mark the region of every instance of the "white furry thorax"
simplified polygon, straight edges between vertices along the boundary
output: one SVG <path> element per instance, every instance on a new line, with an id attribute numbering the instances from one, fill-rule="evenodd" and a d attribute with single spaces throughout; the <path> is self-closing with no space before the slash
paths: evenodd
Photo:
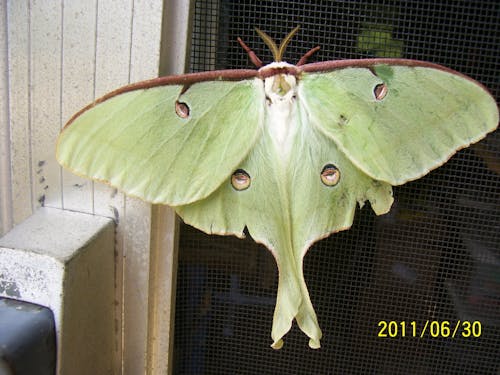
<path id="1" fill-rule="evenodd" d="M 296 98 L 297 82 L 295 75 L 286 73 L 286 69 L 294 69 L 296 66 L 283 62 L 273 62 L 260 69 L 268 73 L 277 72 L 264 78 L 264 87 L 267 105 L 266 112 L 266 127 L 275 146 L 279 152 L 283 157 L 287 157 L 297 130 L 296 104 L 295 102 Z"/>

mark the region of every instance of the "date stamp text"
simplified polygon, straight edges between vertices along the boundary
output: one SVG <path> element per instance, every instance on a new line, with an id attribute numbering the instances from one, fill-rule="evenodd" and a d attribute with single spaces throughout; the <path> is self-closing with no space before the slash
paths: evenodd
<path id="1" fill-rule="evenodd" d="M 442 321 L 428 320 L 420 322 L 414 321 L 390 321 L 382 320 L 378 322 L 378 337 L 386 338 L 409 337 L 422 338 L 426 337 L 435 338 L 453 338 L 457 337 L 472 338 L 477 338 L 481 336 L 482 332 L 482 326 L 480 321 L 459 320 L 455 322 L 449 321 Z"/>

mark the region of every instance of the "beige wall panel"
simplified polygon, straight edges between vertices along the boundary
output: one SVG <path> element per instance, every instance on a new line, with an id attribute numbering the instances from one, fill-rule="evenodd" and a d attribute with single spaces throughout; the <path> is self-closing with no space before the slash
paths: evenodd
<path id="1" fill-rule="evenodd" d="M 97 12 L 96 1 L 85 0 L 87 1 L 65 1 L 63 9 L 62 64 L 61 78 L 62 82 L 62 119 L 64 123 L 78 110 L 93 100 L 94 96 L 95 54 L 96 10 Z M 91 181 L 78 177 L 63 169 L 63 208 L 82 212 L 93 213 L 93 194 Z"/>
<path id="2" fill-rule="evenodd" d="M 54 157 L 55 151 L 55 143 L 61 123 L 60 115 L 61 111 L 61 49 L 62 27 L 61 23 L 62 9 L 60 2 L 33 1 L 30 8 L 31 38 L 31 51 L 30 55 L 31 73 L 30 109 L 31 115 L 30 138 L 32 154 L 31 167 L 33 199 L 37 207 L 44 204 L 54 207 L 62 207 L 60 168 Z"/>
<path id="3" fill-rule="evenodd" d="M 17 224 L 32 214 L 33 206 L 31 188 L 31 163 L 30 124 L 31 119 L 30 106 L 30 22 L 30 14 L 27 2 L 23 1 L 11 1 L 7 3 L 8 15 L 8 56 L 9 88 L 10 143 L 11 171 L 11 191 L 13 224 Z"/>
<path id="4" fill-rule="evenodd" d="M 9 114 L 9 86 L 8 63 L 8 30 L 7 3 L 4 1 L 0 3 L 0 236 L 6 233 L 12 226 L 12 213 L 10 155 L 10 137 Z"/>

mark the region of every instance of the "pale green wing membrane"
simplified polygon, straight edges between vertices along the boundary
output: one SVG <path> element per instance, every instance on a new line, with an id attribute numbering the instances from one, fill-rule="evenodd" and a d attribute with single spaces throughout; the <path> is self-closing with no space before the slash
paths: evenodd
<path id="1" fill-rule="evenodd" d="M 77 174 L 104 181 L 132 195 L 153 203 L 174 205 L 184 204 L 204 198 L 217 188 L 233 171 L 236 165 L 242 161 L 255 144 L 262 130 L 265 99 L 261 80 L 251 79 L 236 82 L 230 81 L 211 81 L 195 83 L 190 86 L 167 85 L 135 90 L 119 94 L 90 107 L 66 126 L 60 136 L 57 149 L 57 160 Z"/>
<path id="2" fill-rule="evenodd" d="M 299 97 L 311 119 L 311 123 L 333 140 L 355 165 L 375 179 L 385 181 L 393 185 L 399 185 L 422 176 L 447 161 L 457 150 L 481 139 L 498 126 L 498 111 L 495 101 L 484 88 L 469 78 L 431 67 L 375 65 L 371 69 L 359 67 L 345 68 L 323 73 L 304 73 L 299 84 Z"/>

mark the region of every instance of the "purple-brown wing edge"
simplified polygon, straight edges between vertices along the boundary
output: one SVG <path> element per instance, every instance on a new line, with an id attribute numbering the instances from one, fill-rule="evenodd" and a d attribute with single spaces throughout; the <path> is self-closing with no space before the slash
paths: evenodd
<path id="1" fill-rule="evenodd" d="M 235 81 L 249 79 L 257 77 L 263 79 L 278 74 L 291 74 L 299 77 L 302 72 L 311 73 L 318 73 L 351 67 L 370 68 L 376 65 L 409 66 L 410 67 L 423 67 L 441 70 L 461 77 L 469 80 L 480 86 L 487 92 L 489 92 L 487 88 L 481 83 L 466 75 L 447 67 L 434 63 L 418 60 L 394 58 L 370 58 L 368 59 L 357 59 L 335 60 L 305 64 L 300 66 L 296 66 L 292 65 L 284 68 L 275 68 L 264 66 L 258 70 L 254 69 L 232 69 L 190 73 L 180 75 L 164 76 L 127 85 L 110 92 L 97 99 L 73 115 L 67 122 L 64 128 L 68 127 L 78 116 L 100 103 L 110 98 L 120 94 L 135 90 L 144 89 L 166 85 L 184 85 L 188 86 L 197 82 L 212 81 Z"/>
<path id="2" fill-rule="evenodd" d="M 322 72 L 351 67 L 362 67 L 369 68 L 378 65 L 406 66 L 411 67 L 419 67 L 430 68 L 439 70 L 462 77 L 477 84 L 487 91 L 490 92 L 484 85 L 470 77 L 453 69 L 444 66 L 439 64 L 420 60 L 393 58 L 370 58 L 366 59 L 336 60 L 306 64 L 300 67 L 303 72 Z"/>

